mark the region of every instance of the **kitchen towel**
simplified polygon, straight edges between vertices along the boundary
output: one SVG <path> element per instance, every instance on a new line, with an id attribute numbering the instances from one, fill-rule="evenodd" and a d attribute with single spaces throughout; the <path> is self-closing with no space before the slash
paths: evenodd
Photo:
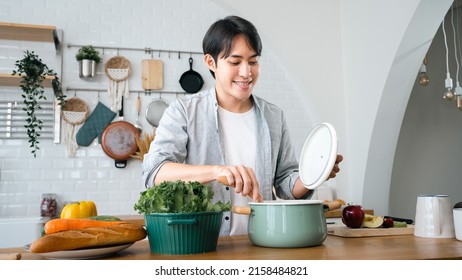
<path id="1" fill-rule="evenodd" d="M 93 140 L 97 137 L 99 137 L 99 143 L 101 143 L 101 135 L 104 130 L 107 126 L 114 118 L 117 115 L 101 102 L 98 102 L 96 107 L 80 129 L 76 135 L 76 141 L 78 145 L 83 146 L 89 146 Z"/>

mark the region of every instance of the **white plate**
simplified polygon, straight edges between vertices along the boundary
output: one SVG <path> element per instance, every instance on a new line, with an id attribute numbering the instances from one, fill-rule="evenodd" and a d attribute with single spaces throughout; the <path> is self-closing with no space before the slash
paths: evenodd
<path id="1" fill-rule="evenodd" d="M 37 254 L 49 259 L 66 259 L 70 260 L 87 259 L 94 259 L 104 257 L 109 255 L 114 254 L 127 248 L 135 243 L 130 243 L 128 244 L 118 245 L 105 247 L 88 249 L 74 250 L 59 251 L 46 253 L 39 253 Z M 24 246 L 25 251 L 30 251 L 30 244 Z"/>
<path id="2" fill-rule="evenodd" d="M 337 155 L 338 143 L 337 134 L 335 129 L 330 123 L 322 123 L 313 128 L 310 132 L 305 141 L 301 152 L 299 166 L 300 178 L 305 187 L 309 189 L 314 189 L 318 187 L 327 180 L 334 166 Z"/>

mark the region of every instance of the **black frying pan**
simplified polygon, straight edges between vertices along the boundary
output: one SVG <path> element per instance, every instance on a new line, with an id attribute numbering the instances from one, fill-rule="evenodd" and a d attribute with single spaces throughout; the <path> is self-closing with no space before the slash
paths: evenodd
<path id="1" fill-rule="evenodd" d="M 191 93 L 197 93 L 202 87 L 204 83 L 204 81 L 200 74 L 192 69 L 193 62 L 193 58 L 191 57 L 189 58 L 190 70 L 189 70 L 182 74 L 179 81 L 181 86 L 186 92 Z"/>

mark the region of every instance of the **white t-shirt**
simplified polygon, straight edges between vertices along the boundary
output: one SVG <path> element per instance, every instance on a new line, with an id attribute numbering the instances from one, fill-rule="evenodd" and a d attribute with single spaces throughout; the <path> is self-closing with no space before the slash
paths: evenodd
<path id="1" fill-rule="evenodd" d="M 256 147 L 257 143 L 256 134 L 256 120 L 254 107 L 250 110 L 244 113 L 233 113 L 219 107 L 218 111 L 221 126 L 223 129 L 223 141 L 225 149 L 224 153 L 225 159 L 225 163 L 228 165 L 243 165 L 251 168 L 255 171 L 256 153 Z M 247 235 L 247 231 L 249 216 L 240 214 L 231 213 L 231 228 L 230 235 Z M 233 206 L 242 206 L 249 207 L 248 202 L 253 200 L 249 197 L 244 197 L 240 194 L 235 193 L 234 188 L 230 188 L 231 194 L 231 201 Z"/>

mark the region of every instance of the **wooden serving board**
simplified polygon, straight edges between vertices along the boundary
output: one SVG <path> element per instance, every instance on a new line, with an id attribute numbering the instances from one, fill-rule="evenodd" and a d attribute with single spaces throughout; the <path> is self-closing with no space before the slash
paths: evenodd
<path id="1" fill-rule="evenodd" d="M 327 230 L 329 235 L 344 237 L 365 237 L 382 236 L 405 235 L 410 235 L 414 234 L 414 225 L 409 225 L 405 228 L 363 228 L 355 229 L 349 228 L 344 225 L 328 225 Z"/>
<path id="2" fill-rule="evenodd" d="M 163 63 L 161 60 L 151 59 L 142 60 L 142 85 L 143 89 L 148 90 L 158 90 L 163 88 Z"/>

